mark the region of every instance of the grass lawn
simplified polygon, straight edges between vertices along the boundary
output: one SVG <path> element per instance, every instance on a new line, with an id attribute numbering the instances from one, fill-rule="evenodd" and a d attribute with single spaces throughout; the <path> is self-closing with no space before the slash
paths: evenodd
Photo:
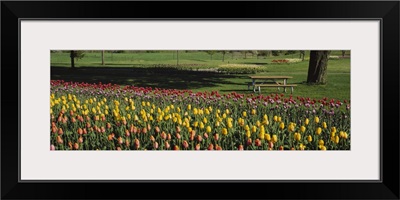
<path id="1" fill-rule="evenodd" d="M 350 59 L 348 58 L 333 60 L 329 60 L 328 71 L 328 83 L 325 85 L 310 85 L 304 84 L 307 78 L 308 66 L 307 56 L 309 56 L 309 52 L 306 53 L 306 60 L 301 62 L 288 64 L 272 64 L 271 61 L 275 59 L 292 58 L 299 58 L 298 54 L 287 55 L 263 58 L 258 59 L 250 56 L 245 60 L 241 54 L 234 55 L 226 54 L 224 63 L 222 60 L 222 54 L 217 53 L 213 55 L 213 61 L 207 53 L 199 52 L 186 53 L 182 50 L 179 54 L 179 64 L 192 64 L 196 65 L 188 70 L 180 70 L 173 68 L 147 68 L 146 65 L 163 64 L 176 65 L 176 51 L 162 53 L 105 53 L 105 59 L 106 65 L 101 67 L 101 55 L 99 52 L 95 53 L 86 53 L 83 59 L 76 61 L 76 69 L 70 69 L 70 59 L 68 53 L 51 53 L 51 80 L 58 80 L 73 81 L 95 83 L 114 83 L 122 85 L 148 86 L 153 87 L 177 89 L 190 89 L 194 91 L 218 91 L 222 93 L 228 93 L 233 92 L 249 94 L 254 92 L 251 90 L 247 90 L 247 82 L 252 81 L 247 77 L 252 74 L 229 74 L 203 70 L 211 68 L 213 69 L 223 64 L 249 64 L 258 65 L 264 70 L 256 75 L 286 75 L 294 77 L 287 82 L 299 85 L 294 90 L 293 96 L 300 96 L 314 98 L 321 98 L 326 97 L 341 100 L 350 99 Z M 262 94 L 266 95 L 278 92 L 276 88 L 262 88 Z M 331 55 L 340 55 L 340 51 L 333 51 Z"/>

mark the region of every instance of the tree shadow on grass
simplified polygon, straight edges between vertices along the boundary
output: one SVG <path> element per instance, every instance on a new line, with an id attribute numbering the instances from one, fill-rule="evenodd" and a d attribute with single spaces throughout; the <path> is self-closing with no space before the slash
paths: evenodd
<path id="1" fill-rule="evenodd" d="M 92 67 L 86 66 L 84 67 L 78 67 L 74 69 L 67 67 L 51 67 L 51 80 L 58 80 L 93 83 L 109 83 L 123 85 L 132 85 L 142 87 L 154 87 L 170 89 L 194 89 L 217 86 L 221 84 L 237 84 L 229 81 L 229 79 L 238 77 L 235 75 L 230 75 L 213 72 L 203 71 L 190 71 L 178 70 L 174 68 L 137 68 L 115 67 Z"/>

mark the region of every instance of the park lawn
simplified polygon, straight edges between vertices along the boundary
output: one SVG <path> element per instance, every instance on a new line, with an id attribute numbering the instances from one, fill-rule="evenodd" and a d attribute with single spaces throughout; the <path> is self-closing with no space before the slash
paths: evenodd
<path id="1" fill-rule="evenodd" d="M 251 80 L 247 77 L 252 74 L 230 74 L 202 71 L 202 69 L 215 68 L 222 64 L 230 63 L 253 64 L 261 65 L 264 71 L 256 75 L 286 75 L 294 77 L 287 82 L 299 85 L 294 90 L 293 96 L 299 96 L 319 99 L 324 97 L 342 100 L 350 100 L 350 59 L 346 59 L 330 60 L 328 67 L 328 83 L 325 85 L 309 85 L 305 83 L 308 71 L 308 58 L 303 62 L 287 64 L 270 64 L 273 59 L 294 58 L 298 58 L 298 54 L 287 55 L 276 57 L 259 58 L 259 59 L 248 57 L 247 59 L 239 58 L 233 58 L 229 53 L 225 57 L 225 62 L 222 62 L 222 54 L 214 54 L 212 61 L 209 55 L 203 52 L 187 53 L 181 52 L 179 55 L 179 64 L 196 64 L 196 67 L 189 71 L 173 69 L 158 69 L 146 68 L 145 65 L 160 64 L 176 64 L 176 58 L 171 51 L 167 53 L 112 53 L 106 53 L 106 66 L 101 66 L 101 53 L 87 53 L 84 58 L 76 62 L 77 69 L 71 70 L 69 57 L 69 53 L 51 53 L 51 80 L 59 80 L 98 83 L 113 83 L 123 85 L 131 85 L 147 87 L 154 87 L 176 89 L 189 89 L 195 91 L 218 91 L 222 93 L 229 93 L 233 92 L 249 94 L 253 94 L 253 91 L 247 89 L 247 82 Z M 262 94 L 266 95 L 279 92 L 276 88 L 262 88 Z M 340 51 L 334 51 L 332 55 L 340 55 Z M 288 90 L 287 95 L 291 95 Z"/>

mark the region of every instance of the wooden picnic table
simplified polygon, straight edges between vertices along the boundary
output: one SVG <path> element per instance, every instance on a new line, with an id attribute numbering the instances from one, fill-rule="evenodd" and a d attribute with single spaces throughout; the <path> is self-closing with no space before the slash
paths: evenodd
<path id="1" fill-rule="evenodd" d="M 287 80 L 292 78 L 294 77 L 288 76 L 249 76 L 251 79 L 252 80 L 248 86 L 248 90 L 250 85 L 253 86 L 253 91 L 256 92 L 257 87 L 258 89 L 258 91 L 261 92 L 261 87 L 277 87 L 279 91 L 279 87 L 283 87 L 285 92 L 286 92 L 286 87 L 291 87 L 292 89 L 292 94 L 293 92 L 293 87 L 297 86 L 298 85 L 289 84 L 288 85 Z"/>

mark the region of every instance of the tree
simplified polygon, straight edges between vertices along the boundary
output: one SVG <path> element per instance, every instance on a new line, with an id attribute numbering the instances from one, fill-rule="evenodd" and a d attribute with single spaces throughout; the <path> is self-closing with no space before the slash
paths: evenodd
<path id="1" fill-rule="evenodd" d="M 242 54 L 244 54 L 244 59 L 247 59 L 247 55 L 248 53 L 252 53 L 252 51 L 246 50 L 245 51 L 241 51 Z"/>
<path id="2" fill-rule="evenodd" d="M 215 52 L 214 50 L 209 50 L 205 52 L 210 55 L 212 61 L 212 57 Z"/>
<path id="3" fill-rule="evenodd" d="M 331 51 L 311 51 L 310 54 L 309 68 L 308 71 L 307 83 L 322 84 L 326 84 L 327 80 L 327 69 L 329 57 Z"/>
<path id="4" fill-rule="evenodd" d="M 233 61 L 234 57 L 235 51 L 229 51 L 229 53 L 230 53 L 232 58 L 231 58 Z"/>
<path id="5" fill-rule="evenodd" d="M 102 65 L 105 65 L 104 56 L 105 51 L 103 49 L 102 51 Z"/>
<path id="6" fill-rule="evenodd" d="M 82 59 L 84 56 L 85 55 L 83 51 L 81 51 L 71 50 L 70 52 L 71 64 L 71 68 L 75 68 L 75 59 Z"/>
<path id="7" fill-rule="evenodd" d="M 258 54 L 259 54 L 257 50 L 254 50 L 250 52 L 254 55 L 256 55 L 257 60 L 258 58 Z"/>
<path id="8" fill-rule="evenodd" d="M 75 56 L 75 51 L 70 51 L 71 66 L 71 68 L 75 68 L 74 57 L 75 59 L 74 54 Z"/>
<path id="9" fill-rule="evenodd" d="M 300 57 L 302 60 L 303 62 L 305 58 L 305 51 L 304 50 L 300 50 Z"/>
<path id="10" fill-rule="evenodd" d="M 343 50 L 341 51 L 342 53 L 342 57 L 346 56 L 345 55 L 345 52 L 347 51 Z"/>
<path id="11" fill-rule="evenodd" d="M 219 52 L 223 53 L 221 54 L 223 55 L 222 59 L 222 62 L 224 62 L 224 60 L 225 54 L 229 51 L 223 50 Z"/>

